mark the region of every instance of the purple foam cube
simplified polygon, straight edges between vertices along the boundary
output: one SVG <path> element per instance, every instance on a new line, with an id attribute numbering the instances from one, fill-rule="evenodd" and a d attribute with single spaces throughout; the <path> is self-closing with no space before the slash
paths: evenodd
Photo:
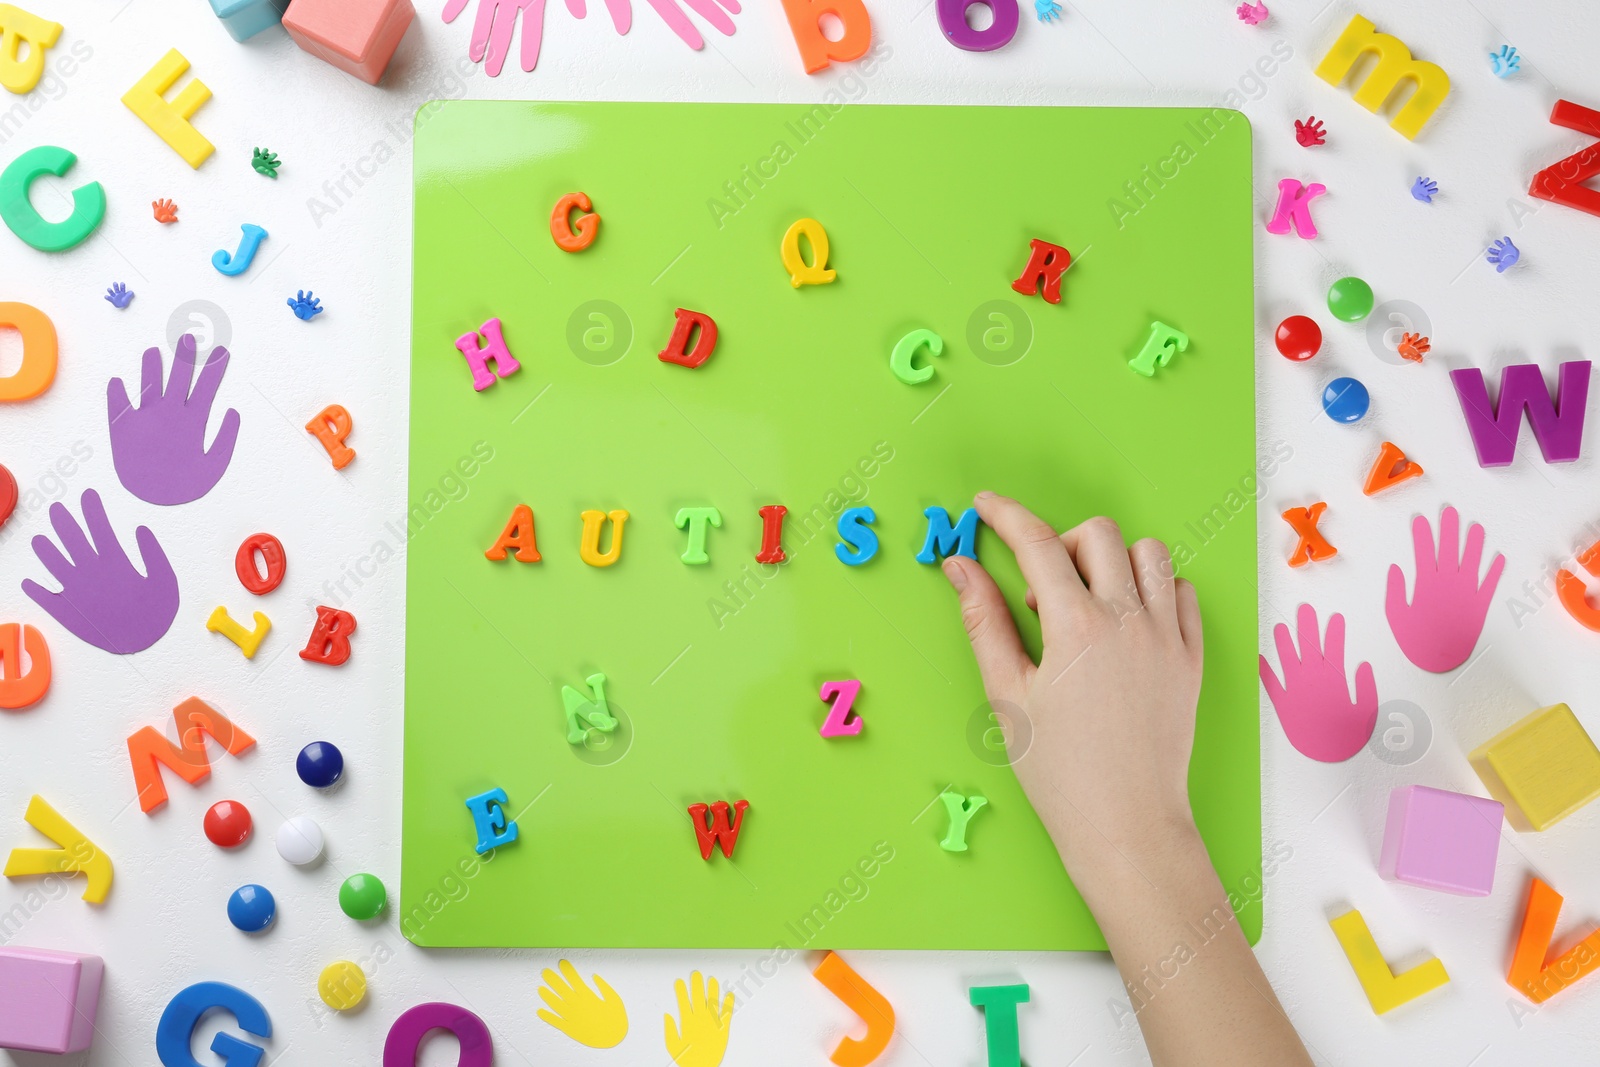
<path id="1" fill-rule="evenodd" d="M 86 1050 L 91 1044 L 104 967 L 99 956 L 42 949 L 0 947 L 0 1048 L 61 1054 Z"/>
<path id="2" fill-rule="evenodd" d="M 1492 890 L 1504 811 L 1501 802 L 1420 785 L 1395 788 L 1391 794 L 1379 868 L 1382 878 L 1458 895 L 1487 896 Z"/>

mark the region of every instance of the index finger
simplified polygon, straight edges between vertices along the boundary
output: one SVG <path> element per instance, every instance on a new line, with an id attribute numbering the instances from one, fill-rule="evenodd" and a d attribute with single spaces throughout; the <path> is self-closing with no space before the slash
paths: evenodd
<path id="1" fill-rule="evenodd" d="M 1015 555 L 1020 569 L 1039 602 L 1041 616 L 1051 614 L 1053 604 L 1078 604 L 1087 600 L 1089 594 L 1065 546 L 1052 528 L 1016 500 L 986 491 L 976 495 L 975 504 L 982 519 L 1007 545 Z"/>

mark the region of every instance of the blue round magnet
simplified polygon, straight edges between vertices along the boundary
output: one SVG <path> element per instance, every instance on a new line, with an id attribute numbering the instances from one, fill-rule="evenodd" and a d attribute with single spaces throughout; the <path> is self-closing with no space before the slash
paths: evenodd
<path id="1" fill-rule="evenodd" d="M 1348 424 L 1357 422 L 1366 415 L 1370 407 L 1370 398 L 1367 388 L 1358 380 L 1348 377 L 1340 377 L 1329 383 L 1322 394 L 1322 405 L 1325 412 L 1333 421 Z"/>

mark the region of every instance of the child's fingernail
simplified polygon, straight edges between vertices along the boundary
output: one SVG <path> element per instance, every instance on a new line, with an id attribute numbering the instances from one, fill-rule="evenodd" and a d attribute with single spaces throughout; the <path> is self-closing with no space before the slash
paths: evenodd
<path id="1" fill-rule="evenodd" d="M 963 592 L 967 584 L 967 578 L 961 566 L 957 561 L 957 557 L 947 557 L 942 565 L 943 572 L 958 593 Z"/>
<path id="2" fill-rule="evenodd" d="M 983 500 L 995 497 L 996 494 L 991 491 L 985 490 L 977 493 L 975 499 Z"/>

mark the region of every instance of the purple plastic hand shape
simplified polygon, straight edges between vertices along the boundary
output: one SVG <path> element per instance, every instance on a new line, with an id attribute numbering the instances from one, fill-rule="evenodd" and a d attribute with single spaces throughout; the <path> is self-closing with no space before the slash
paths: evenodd
<path id="1" fill-rule="evenodd" d="M 71 633 L 90 644 L 116 654 L 130 654 L 150 647 L 168 631 L 180 603 L 176 577 L 160 544 L 148 527 L 137 527 L 136 540 L 147 574 L 139 574 L 116 537 L 98 494 L 92 489 L 84 491 L 81 502 L 87 535 L 60 502 L 51 505 L 50 518 L 56 533 L 71 562 L 49 538 L 41 534 L 31 541 L 36 556 L 63 589 L 57 594 L 26 578 L 22 583 L 22 591 Z"/>
<path id="2" fill-rule="evenodd" d="M 1494 592 L 1506 562 L 1503 554 L 1496 555 L 1481 585 L 1478 578 L 1485 540 L 1484 528 L 1475 522 L 1468 529 L 1464 554 L 1458 562 L 1459 526 L 1457 510 L 1446 506 L 1441 515 L 1437 561 L 1430 525 L 1426 517 L 1417 516 L 1412 524 L 1417 575 L 1411 602 L 1407 604 L 1404 574 L 1399 564 L 1392 564 L 1388 574 L 1386 612 L 1390 627 L 1403 653 L 1416 666 L 1434 673 L 1448 672 L 1468 661 L 1481 633 Z"/>
<path id="3" fill-rule="evenodd" d="M 1319 642 L 1318 614 L 1310 604 L 1301 604 L 1298 611 L 1299 650 L 1298 655 L 1286 624 L 1277 624 L 1274 636 L 1283 675 L 1281 684 L 1264 654 L 1259 659 L 1260 676 L 1292 747 L 1308 757 L 1323 762 L 1339 762 L 1351 758 L 1368 742 L 1375 726 L 1378 709 L 1376 685 L 1370 663 L 1363 662 L 1355 672 L 1355 701 L 1350 700 L 1349 683 L 1344 667 L 1345 619 L 1335 612 L 1328 621 L 1325 646 Z"/>
<path id="4" fill-rule="evenodd" d="M 220 479 L 230 463 L 241 420 L 236 410 L 228 409 L 209 451 L 205 446 L 206 423 L 230 357 L 225 347 L 214 347 L 190 393 L 197 358 L 195 337 L 186 333 L 178 343 L 170 377 L 163 392 L 161 350 L 153 347 L 144 352 L 139 408 L 131 405 L 122 378 L 113 378 L 107 385 L 107 404 L 113 462 L 121 484 L 139 499 L 158 505 L 183 504 L 203 497 Z"/>

